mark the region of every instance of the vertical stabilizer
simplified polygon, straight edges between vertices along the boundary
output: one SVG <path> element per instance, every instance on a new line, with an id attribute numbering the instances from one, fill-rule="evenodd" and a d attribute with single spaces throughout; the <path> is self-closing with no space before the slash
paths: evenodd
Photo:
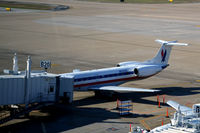
<path id="1" fill-rule="evenodd" d="M 168 41 L 158 40 L 154 40 L 157 42 L 161 44 L 162 45 L 157 54 L 153 59 L 149 61 L 149 62 L 157 64 L 161 64 L 165 65 L 169 63 L 168 62 L 170 55 L 172 47 L 172 46 L 176 45 L 177 46 L 186 46 L 189 44 L 181 43 L 177 43 L 177 41 Z"/>

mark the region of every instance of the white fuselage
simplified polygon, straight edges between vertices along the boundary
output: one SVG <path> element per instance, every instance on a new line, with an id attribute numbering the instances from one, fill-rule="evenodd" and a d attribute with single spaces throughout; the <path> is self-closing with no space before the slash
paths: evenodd
<path id="1" fill-rule="evenodd" d="M 118 67 L 107 68 L 84 71 L 80 71 L 71 73 L 66 73 L 66 75 L 69 75 L 74 77 L 74 89 L 77 90 L 88 90 L 92 88 L 97 88 L 105 86 L 117 86 L 129 81 L 133 80 L 137 80 L 146 78 L 156 74 L 165 68 L 160 65 L 153 65 L 147 64 L 149 65 L 143 64 L 136 64 L 134 65 L 130 65 Z M 151 67 L 154 66 L 161 68 L 162 69 L 156 70 L 151 70 L 151 72 L 148 71 L 148 72 L 149 73 L 144 76 L 140 76 L 134 73 L 135 68 L 146 68 Z"/>

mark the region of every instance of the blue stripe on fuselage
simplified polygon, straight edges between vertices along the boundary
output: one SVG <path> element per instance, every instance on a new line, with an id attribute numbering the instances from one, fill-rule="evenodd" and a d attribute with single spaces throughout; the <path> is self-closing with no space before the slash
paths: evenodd
<path id="1" fill-rule="evenodd" d="M 121 76 L 134 74 L 134 72 L 124 72 L 122 73 L 118 73 L 110 74 L 95 76 L 87 77 L 74 79 L 74 82 L 86 81 L 90 80 L 101 79 L 105 78 L 116 77 Z"/>

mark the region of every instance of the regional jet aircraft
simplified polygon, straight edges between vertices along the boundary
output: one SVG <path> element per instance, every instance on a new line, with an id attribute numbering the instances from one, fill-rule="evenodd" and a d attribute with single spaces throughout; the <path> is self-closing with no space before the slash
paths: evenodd
<path id="1" fill-rule="evenodd" d="M 152 76 L 160 72 L 168 66 L 169 66 L 168 61 L 170 54 L 172 46 L 176 45 L 177 46 L 185 46 L 189 44 L 181 43 L 177 43 L 177 41 L 172 41 L 154 40 L 157 42 L 161 44 L 162 45 L 156 56 L 153 59 L 142 62 L 131 61 L 118 63 L 116 67 L 99 69 L 84 71 L 75 71 L 71 73 L 60 74 L 61 77 L 70 76 L 74 77 L 74 89 L 77 90 L 83 91 L 92 90 L 96 92 L 105 91 L 124 92 L 122 91 L 129 92 L 154 92 L 158 90 L 147 89 L 137 88 L 126 87 L 122 87 L 118 86 L 126 82 L 135 80 L 139 80 L 147 78 Z"/>
<path id="2" fill-rule="evenodd" d="M 166 103 L 175 109 L 177 111 L 186 116 L 189 115 L 193 115 L 194 113 L 193 114 L 193 109 L 186 106 L 181 105 L 178 103 L 174 101 L 170 100 Z M 200 108 L 198 107 L 199 110 L 197 111 L 200 112 Z M 193 107 L 194 109 L 194 106 Z"/>
<path id="3" fill-rule="evenodd" d="M 181 105 L 178 103 L 174 101 L 170 100 L 166 103 L 172 107 L 178 112 L 185 116 L 191 116 L 189 117 L 194 116 L 195 116 L 197 113 L 199 118 L 200 116 L 200 104 L 194 104 L 192 108 L 182 105 Z"/>

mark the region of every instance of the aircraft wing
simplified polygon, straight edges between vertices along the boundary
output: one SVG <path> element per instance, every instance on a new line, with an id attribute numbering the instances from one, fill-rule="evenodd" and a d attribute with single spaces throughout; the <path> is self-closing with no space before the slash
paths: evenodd
<path id="1" fill-rule="evenodd" d="M 158 92 L 159 90 L 148 89 L 136 88 L 126 87 L 112 86 L 104 86 L 106 87 L 94 88 L 90 90 L 96 90 L 109 91 L 124 92 Z"/>
<path id="2" fill-rule="evenodd" d="M 167 102 L 167 104 L 174 108 L 174 110 L 175 108 L 177 112 L 179 107 L 181 112 L 181 113 L 185 115 L 191 115 L 192 113 L 192 109 L 186 106 L 181 105 L 178 103 L 174 101 L 171 100 Z"/>

